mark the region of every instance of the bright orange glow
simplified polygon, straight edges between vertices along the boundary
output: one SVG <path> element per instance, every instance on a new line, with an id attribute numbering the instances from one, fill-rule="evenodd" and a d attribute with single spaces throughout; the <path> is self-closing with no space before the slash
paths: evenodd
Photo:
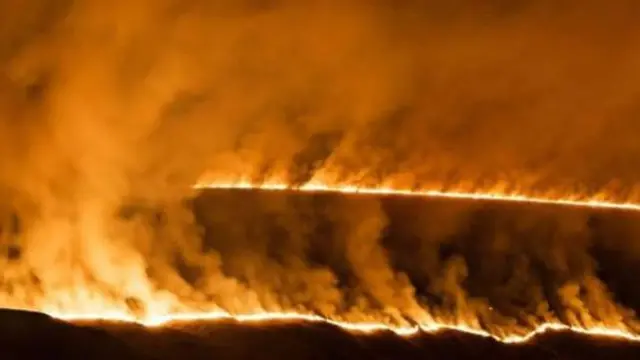
<path id="1" fill-rule="evenodd" d="M 403 337 L 411 337 L 422 333 L 431 334 L 443 331 L 457 331 L 483 337 L 491 338 L 504 343 L 522 343 L 527 342 L 539 335 L 554 331 L 568 331 L 591 336 L 619 339 L 636 342 L 640 342 L 640 335 L 635 334 L 626 329 L 612 328 L 604 326 L 596 326 L 588 328 L 567 325 L 555 322 L 543 323 L 532 330 L 522 334 L 511 334 L 497 335 L 465 325 L 454 325 L 443 323 L 434 323 L 424 324 L 408 327 L 397 327 L 375 322 L 348 322 L 324 318 L 320 316 L 287 312 L 276 312 L 232 315 L 226 312 L 219 312 L 186 313 L 149 316 L 141 319 L 123 314 L 89 314 L 79 315 L 50 313 L 52 317 L 71 322 L 88 322 L 99 321 L 136 323 L 148 327 L 169 327 L 178 323 L 229 321 L 263 326 L 267 326 L 279 323 L 326 323 L 355 334 L 369 334 L 381 332 L 391 332 Z"/>
<path id="2" fill-rule="evenodd" d="M 423 333 L 434 333 L 450 330 L 491 338 L 504 343 L 525 343 L 539 334 L 556 331 L 569 331 L 594 336 L 640 342 L 638 327 L 627 323 L 629 316 L 612 313 L 612 317 L 606 321 L 595 320 L 577 310 L 566 325 L 555 319 L 533 320 L 526 325 L 511 325 L 500 327 L 484 328 L 472 312 L 466 314 L 464 310 L 452 317 L 431 315 L 425 308 L 413 313 L 417 315 L 402 323 L 379 314 L 368 314 L 365 309 L 359 314 L 334 314 L 322 316 L 306 311 L 291 311 L 285 306 L 278 310 L 265 310 L 260 304 L 252 302 L 238 304 L 239 308 L 233 311 L 224 310 L 202 298 L 193 299 L 181 296 L 178 292 L 159 292 L 144 274 L 145 258 L 131 256 L 128 268 L 119 263 L 109 269 L 109 276 L 117 271 L 115 285 L 129 287 L 120 293 L 105 292 L 88 280 L 68 274 L 70 277 L 53 277 L 58 281 L 49 289 L 42 290 L 42 298 L 32 295 L 27 285 L 17 293 L 0 295 L 0 304 L 9 307 L 40 311 L 62 320 L 73 322 L 111 321 L 136 323 L 149 327 L 166 327 L 177 326 L 182 323 L 228 321 L 264 326 L 280 323 L 296 323 L 305 322 L 329 324 L 353 333 L 366 334 L 381 332 L 393 332 L 399 336 L 408 337 Z M 591 199 L 540 197 L 495 191 L 475 192 L 432 190 L 412 190 L 396 186 L 362 187 L 352 184 L 336 185 L 315 181 L 295 187 L 288 186 L 285 182 L 273 181 L 257 184 L 246 181 L 212 182 L 201 182 L 194 188 L 235 189 L 255 189 L 267 191 L 290 191 L 407 196 L 495 201 L 628 210 L 640 210 L 640 204 L 611 202 L 603 200 Z M 134 293 L 144 311 L 136 312 L 130 308 L 122 295 Z M 92 231 L 86 235 L 93 240 L 100 232 L 100 228 L 86 227 Z M 103 254 L 99 251 L 89 253 L 99 259 Z"/>
<path id="3" fill-rule="evenodd" d="M 216 181 L 210 182 L 203 181 L 193 187 L 197 189 L 238 189 L 270 191 L 294 191 L 314 193 L 331 193 L 399 196 L 510 202 L 529 204 L 554 205 L 576 207 L 640 211 L 640 204 L 628 202 L 619 202 L 575 196 L 561 197 L 543 197 L 531 196 L 519 193 L 511 193 L 494 190 L 483 192 L 448 191 L 433 189 L 410 189 L 385 185 L 373 187 L 360 186 L 350 183 L 341 183 L 333 184 L 315 180 L 294 187 L 275 179 L 256 184 L 246 180 L 238 180 L 229 182 Z M 430 333 L 446 330 L 454 330 L 492 338 L 505 343 L 520 343 L 528 341 L 537 335 L 551 331 L 569 331 L 588 335 L 618 338 L 634 341 L 640 341 L 640 336 L 622 325 L 611 327 L 596 324 L 588 327 L 567 325 L 552 321 L 543 323 L 523 334 L 510 334 L 496 335 L 476 327 L 464 324 L 433 323 L 411 327 L 398 327 L 388 326 L 382 323 L 356 323 L 337 321 L 316 316 L 287 313 L 273 313 L 235 316 L 218 313 L 214 314 L 194 314 L 172 317 L 155 317 L 144 323 L 155 326 L 178 321 L 187 321 L 230 318 L 239 322 L 309 321 L 314 322 L 326 322 L 352 332 L 369 333 L 379 331 L 391 331 L 402 336 L 410 336 L 423 332 Z"/>
<path id="4" fill-rule="evenodd" d="M 615 209 L 621 210 L 640 211 L 640 203 L 610 201 L 593 198 L 583 198 L 574 195 L 561 197 L 553 196 L 546 197 L 522 194 L 523 193 L 504 192 L 497 189 L 491 189 L 487 191 L 480 191 L 468 192 L 454 190 L 450 191 L 434 189 L 410 189 L 385 185 L 373 187 L 362 186 L 351 184 L 329 184 L 313 181 L 294 187 L 290 186 L 283 182 L 273 181 L 268 181 L 256 184 L 245 180 L 230 182 L 203 182 L 195 185 L 195 189 L 253 189 L 267 191 L 296 191 L 314 193 L 331 193 L 376 195 L 383 196 L 387 195 L 394 196 L 436 198 L 489 201 L 494 201 L 564 206 L 588 208 Z"/>

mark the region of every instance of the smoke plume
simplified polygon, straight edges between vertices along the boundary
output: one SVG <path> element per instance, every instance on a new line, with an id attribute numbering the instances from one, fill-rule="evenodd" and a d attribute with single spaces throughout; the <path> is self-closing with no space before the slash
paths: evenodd
<path id="1" fill-rule="evenodd" d="M 640 158 L 637 141 L 640 87 L 640 47 L 637 42 L 639 6 L 633 1 L 464 1 L 318 1 L 90 0 L 53 2 L 0 0 L 0 212 L 2 217 L 0 305 L 66 313 L 119 312 L 163 313 L 175 311 L 222 310 L 238 313 L 264 311 L 299 311 L 356 321 L 383 321 L 402 325 L 440 321 L 500 331 L 527 328 L 548 321 L 633 328 L 634 291 L 627 275 L 640 259 L 636 225 L 631 215 L 434 202 L 423 204 L 392 199 L 197 192 L 191 186 L 202 181 L 269 181 L 375 185 L 387 184 L 438 189 L 497 190 L 577 196 L 607 195 L 620 200 L 637 200 L 635 161 Z"/>

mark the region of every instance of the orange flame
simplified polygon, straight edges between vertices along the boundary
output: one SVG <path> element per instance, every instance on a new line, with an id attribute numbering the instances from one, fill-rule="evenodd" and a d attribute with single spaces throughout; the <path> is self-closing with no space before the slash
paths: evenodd
<path id="1" fill-rule="evenodd" d="M 315 193 L 328 193 L 437 198 L 507 202 L 603 209 L 613 209 L 635 211 L 640 211 L 640 204 L 631 202 L 619 202 L 603 200 L 596 198 L 582 198 L 575 196 L 561 198 L 531 196 L 520 193 L 511 193 L 498 191 L 478 192 L 450 191 L 434 189 L 411 189 L 384 185 L 372 187 L 360 186 L 355 183 L 341 183 L 333 184 L 317 180 L 312 180 L 301 185 L 293 186 L 275 179 L 257 183 L 242 179 L 223 183 L 219 181 L 208 182 L 204 181 L 195 185 L 194 189 L 226 189 L 274 191 L 289 191 Z M 176 321 L 230 318 L 239 322 L 247 322 L 300 321 L 325 322 L 353 332 L 366 333 L 381 331 L 391 331 L 402 336 L 412 336 L 419 333 L 433 333 L 445 330 L 453 330 L 491 338 L 506 343 L 521 343 L 529 341 L 536 336 L 552 331 L 569 331 L 585 335 L 609 337 L 634 341 L 640 341 L 640 336 L 623 325 L 611 327 L 604 325 L 596 325 L 587 327 L 568 325 L 553 321 L 540 324 L 533 329 L 523 334 L 511 334 L 497 335 L 467 324 L 452 324 L 435 322 L 428 324 L 422 324 L 412 327 L 394 327 L 379 323 L 355 323 L 332 320 L 312 315 L 305 315 L 293 313 L 270 313 L 234 316 L 224 313 L 213 314 L 191 314 L 172 317 L 154 317 L 145 323 L 152 325 L 160 325 Z"/>
<path id="2" fill-rule="evenodd" d="M 512 192 L 503 192 L 493 189 L 486 192 L 481 192 L 450 191 L 434 189 L 410 189 L 383 185 L 374 187 L 360 186 L 356 184 L 338 184 L 332 185 L 313 181 L 297 186 L 291 186 L 284 182 L 274 181 L 268 181 L 260 183 L 254 183 L 245 179 L 231 182 L 202 182 L 195 185 L 194 189 L 251 189 L 267 191 L 293 191 L 315 193 L 333 193 L 390 196 L 416 197 L 487 201 L 508 202 L 588 208 L 613 209 L 636 211 L 640 211 L 640 203 L 628 202 L 619 202 L 599 199 L 595 197 L 582 199 L 578 196 L 552 197 L 535 196 Z"/>
<path id="3" fill-rule="evenodd" d="M 23 302 L 19 299 L 3 298 L 3 305 L 18 305 L 13 307 L 38 310 L 59 319 L 72 322 L 105 321 L 137 323 L 149 327 L 173 326 L 179 323 L 229 321 L 265 326 L 276 323 L 296 323 L 300 322 L 325 323 L 353 333 L 366 334 L 381 332 L 391 332 L 403 337 L 409 337 L 424 333 L 436 333 L 449 330 L 457 331 L 494 339 L 504 343 L 524 343 L 541 334 L 556 331 L 568 331 L 593 336 L 640 342 L 640 335 L 623 321 L 577 323 L 569 325 L 551 319 L 523 328 L 515 326 L 496 330 L 486 330 L 476 321 L 459 320 L 451 321 L 429 317 L 415 321 L 415 325 L 399 325 L 373 317 L 360 318 L 326 317 L 303 312 L 267 311 L 257 308 L 244 313 L 231 313 L 213 306 L 192 306 L 184 304 L 171 294 L 160 296 L 149 289 L 149 296 L 141 299 L 146 310 L 141 316 L 117 301 L 112 301 L 80 286 L 69 290 L 73 293 L 66 297 L 64 288 L 56 303 L 46 302 L 46 293 L 44 302 Z M 197 189 L 256 189 L 268 191 L 290 191 L 407 196 L 496 201 L 629 210 L 640 210 L 640 204 L 612 202 L 594 199 L 558 198 L 537 197 L 511 193 L 491 192 L 470 192 L 421 189 L 414 190 L 391 186 L 363 187 L 352 184 L 331 185 L 316 180 L 293 188 L 282 181 L 269 181 L 259 184 L 242 180 L 225 182 L 201 182 L 193 187 Z M 32 306 L 23 306 L 28 303 Z"/>
<path id="4" fill-rule="evenodd" d="M 235 315 L 221 311 L 214 312 L 202 312 L 156 315 L 139 318 L 125 314 L 109 313 L 76 315 L 49 313 L 55 318 L 71 322 L 91 322 L 100 321 L 134 323 L 153 328 L 171 326 L 177 323 L 229 321 L 266 326 L 279 323 L 322 323 L 331 325 L 354 334 L 370 334 L 384 332 L 390 332 L 403 337 L 410 337 L 422 334 L 434 334 L 444 331 L 456 331 L 464 333 L 493 339 L 500 342 L 510 344 L 525 343 L 542 334 L 556 331 L 567 331 L 585 335 L 631 341 L 640 343 L 640 336 L 623 327 L 619 328 L 603 326 L 584 327 L 568 325 L 556 322 L 546 322 L 523 334 L 510 334 L 498 335 L 464 324 L 456 325 L 436 322 L 406 327 L 393 326 L 378 322 L 350 322 L 330 319 L 315 315 L 290 312 L 269 312 Z"/>

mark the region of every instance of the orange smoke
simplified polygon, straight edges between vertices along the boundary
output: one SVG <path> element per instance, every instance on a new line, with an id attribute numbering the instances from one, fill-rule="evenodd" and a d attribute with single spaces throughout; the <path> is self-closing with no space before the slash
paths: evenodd
<path id="1" fill-rule="evenodd" d="M 265 6 L 260 2 L 241 2 L 159 1 L 86 1 L 64 2 L 21 1 L 5 8 L 7 24 L 0 36 L 0 50 L 7 50 L 0 86 L 0 192 L 15 195 L 21 226 L 0 241 L 0 306 L 36 310 L 67 320 L 100 319 L 134 321 L 151 326 L 171 325 L 172 321 L 234 319 L 241 322 L 322 321 L 356 332 L 390 330 L 404 336 L 450 328 L 511 342 L 526 341 L 535 334 L 557 328 L 636 340 L 639 327 L 596 280 L 586 284 L 565 284 L 559 297 L 567 319 L 560 321 L 546 306 L 544 293 L 530 297 L 537 307 L 531 317 L 506 319 L 465 293 L 461 281 L 468 269 L 462 260 L 437 268 L 438 292 L 448 303 L 441 309 L 419 299 L 408 277 L 398 276 L 379 241 L 385 219 L 380 208 L 348 208 L 337 215 L 346 235 L 347 260 L 357 282 L 355 299 L 345 305 L 333 269 L 311 267 L 297 247 L 291 264 L 274 264 L 260 249 L 234 262 L 215 250 L 207 251 L 192 212 L 183 203 L 185 192 L 203 171 L 220 167 L 224 175 L 288 171 L 296 163 L 324 163 L 308 183 L 294 185 L 282 176 L 256 182 L 245 177 L 202 178 L 195 188 L 286 190 L 469 199 L 640 211 L 640 202 L 620 202 L 610 195 L 567 196 L 576 192 L 541 193 L 528 189 L 555 179 L 593 179 L 594 188 L 611 179 L 636 179 L 633 165 L 639 156 L 637 110 L 640 55 L 634 35 L 639 26 L 628 4 L 581 4 L 559 11 L 553 6 L 505 12 L 502 5 L 479 18 L 476 7 L 452 11 L 451 7 L 384 4 L 281 1 Z M 412 179 L 438 179 L 454 170 L 460 178 L 516 179 L 523 189 L 499 185 L 413 186 Z M 170 213 L 162 224 L 143 215 L 124 221 L 117 212 L 130 203 L 130 196 Z M 385 182 L 334 178 L 335 169 L 372 171 L 372 179 L 408 168 L 414 175 Z M 262 234 L 251 233 L 227 211 L 234 233 L 228 238 L 259 242 Z M 294 247 L 306 242 L 303 224 L 295 224 L 298 238 Z M 240 277 L 226 273 L 228 263 L 248 271 Z M 188 279 L 178 268 L 185 263 L 198 274 Z M 561 268 L 572 244 L 555 258 Z M 286 225 L 305 221 L 294 217 Z"/>
<path id="2" fill-rule="evenodd" d="M 231 312 L 203 299 L 186 301 L 178 294 L 157 292 L 141 276 L 131 276 L 130 286 L 149 296 L 138 298 L 141 311 L 136 311 L 120 298 L 111 299 L 105 294 L 80 285 L 66 289 L 63 283 L 57 294 L 44 294 L 43 299 L 38 302 L 29 303 L 9 302 L 12 307 L 32 309 L 44 312 L 56 318 L 74 322 L 95 321 L 115 321 L 134 322 L 150 327 L 171 326 L 177 323 L 192 322 L 232 321 L 267 326 L 274 323 L 295 323 L 299 322 L 326 323 L 350 332 L 364 334 L 385 331 L 408 337 L 423 333 L 435 333 L 448 330 L 459 331 L 485 337 L 489 337 L 505 343 L 519 343 L 528 341 L 537 335 L 551 331 L 570 331 L 593 336 L 608 337 L 640 342 L 640 334 L 621 317 L 615 316 L 605 321 L 591 319 L 587 313 L 580 313 L 580 304 L 576 305 L 578 313 L 567 325 L 555 319 L 548 319 L 525 326 L 511 326 L 488 329 L 480 324 L 473 314 L 460 313 L 453 317 L 439 316 L 425 312 L 423 317 L 411 319 L 411 323 L 401 323 L 381 315 L 362 313 L 345 315 L 325 316 L 302 310 L 290 310 L 284 307 L 278 312 L 249 301 L 240 305 L 238 311 Z M 273 181 L 257 183 L 241 180 L 226 182 L 216 181 L 210 182 L 202 181 L 194 186 L 198 189 L 252 189 L 270 191 L 331 192 L 349 194 L 389 195 L 515 202 L 521 203 L 631 210 L 640 210 L 640 205 L 632 203 L 619 203 L 594 199 L 582 199 L 578 197 L 558 198 L 548 198 L 501 192 L 468 192 L 424 189 L 404 189 L 391 186 L 361 187 L 354 184 L 330 184 L 314 181 L 293 187 L 283 182 Z M 47 300 L 49 295 L 52 301 Z"/>

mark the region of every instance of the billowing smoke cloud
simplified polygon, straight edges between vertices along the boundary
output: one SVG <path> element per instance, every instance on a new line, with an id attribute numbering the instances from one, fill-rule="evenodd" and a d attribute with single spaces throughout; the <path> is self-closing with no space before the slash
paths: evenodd
<path id="1" fill-rule="evenodd" d="M 638 7 L 635 2 L 491 1 L 480 4 L 470 1 L 408 1 L 400 5 L 375 1 L 112 1 L 91 0 L 50 2 L 0 0 L 0 193 L 3 197 L 1 304 L 55 311 L 169 311 L 222 308 L 230 311 L 295 310 L 359 320 L 385 320 L 403 324 L 438 319 L 484 326 L 529 326 L 547 320 L 618 325 L 630 317 L 601 279 L 604 270 L 636 262 L 638 249 L 630 219 L 594 222 L 585 214 L 532 213 L 524 210 L 495 211 L 466 205 L 410 206 L 369 199 L 325 199 L 231 194 L 203 195 L 193 203 L 193 185 L 206 173 L 209 179 L 279 179 L 293 183 L 330 180 L 375 184 L 390 180 L 401 185 L 472 189 L 484 188 L 591 195 L 604 189 L 619 198 L 635 198 L 634 163 L 640 154 L 636 139 L 640 49 L 635 40 Z M 624 278 L 615 287 L 628 299 Z M 624 261 L 605 260 L 624 251 Z"/>

